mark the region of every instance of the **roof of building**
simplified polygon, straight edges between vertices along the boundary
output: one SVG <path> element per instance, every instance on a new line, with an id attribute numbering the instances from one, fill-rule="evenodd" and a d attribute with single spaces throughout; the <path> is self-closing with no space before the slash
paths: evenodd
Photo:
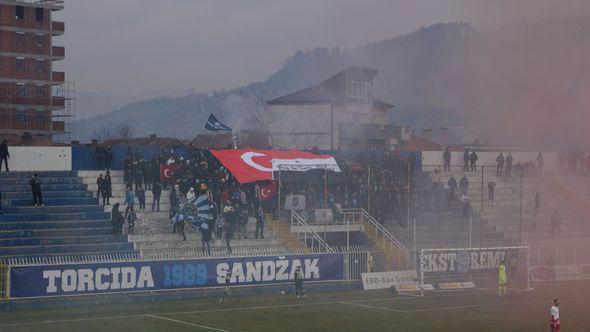
<path id="1" fill-rule="evenodd" d="M 271 100 L 267 102 L 270 105 L 297 104 L 325 104 L 335 102 L 343 102 L 346 96 L 343 94 L 340 77 L 346 73 L 357 74 L 362 74 L 370 76 L 371 78 L 377 75 L 378 71 L 374 69 L 356 66 L 349 66 L 348 68 L 313 86 L 285 95 Z M 374 98 L 373 106 L 380 109 L 389 109 L 394 106 L 382 101 Z"/>
<path id="2" fill-rule="evenodd" d="M 399 149 L 401 151 L 415 152 L 422 151 L 437 151 L 442 149 L 440 145 L 425 138 L 411 134 L 409 141 L 404 141 Z"/>
<path id="3" fill-rule="evenodd" d="M 223 149 L 228 147 L 228 145 L 232 144 L 232 133 L 221 133 L 219 134 L 200 134 L 191 140 L 187 142 L 187 146 L 192 146 L 196 148 L 204 148 Z"/>
<path id="4" fill-rule="evenodd" d="M 152 136 L 138 138 L 118 139 L 109 139 L 102 144 L 113 146 L 113 147 L 118 146 L 141 147 L 160 147 L 162 148 L 171 146 L 176 147 L 184 145 L 183 142 L 175 138 L 167 137 L 158 137 L 154 135 L 150 135 Z"/>

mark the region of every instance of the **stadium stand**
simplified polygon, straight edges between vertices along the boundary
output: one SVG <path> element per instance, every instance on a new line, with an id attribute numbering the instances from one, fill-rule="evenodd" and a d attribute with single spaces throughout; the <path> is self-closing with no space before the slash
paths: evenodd
<path id="1" fill-rule="evenodd" d="M 133 244 L 129 243 L 126 235 L 113 235 L 110 214 L 105 211 L 75 172 L 67 171 L 57 171 L 55 172 L 39 172 L 38 177 L 42 185 L 44 206 L 39 207 L 31 206 L 32 196 L 28 182 L 33 172 L 13 172 L 0 174 L 0 186 L 2 190 L 2 199 L 3 213 L 0 217 L 0 259 L 11 257 L 37 257 L 61 255 L 82 256 L 91 254 L 134 253 Z"/>

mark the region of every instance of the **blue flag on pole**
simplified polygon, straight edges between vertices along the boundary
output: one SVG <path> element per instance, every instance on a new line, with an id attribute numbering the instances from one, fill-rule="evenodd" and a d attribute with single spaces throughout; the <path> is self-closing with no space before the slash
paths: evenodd
<path id="1" fill-rule="evenodd" d="M 211 113 L 209 117 L 205 126 L 206 130 L 217 131 L 232 131 L 232 129 L 219 121 L 215 116 Z"/>

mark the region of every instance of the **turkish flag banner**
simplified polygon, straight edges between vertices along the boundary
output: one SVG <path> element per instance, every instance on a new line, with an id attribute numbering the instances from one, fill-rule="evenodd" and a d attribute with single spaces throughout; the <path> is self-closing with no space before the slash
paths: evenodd
<path id="1" fill-rule="evenodd" d="M 312 169 L 325 169 L 337 172 L 341 171 L 335 159 L 329 155 L 318 155 L 303 151 L 291 150 L 269 150 L 247 149 L 233 149 L 231 150 L 211 150 L 210 152 L 228 169 L 238 182 L 242 183 L 249 183 L 257 181 L 269 180 L 273 180 L 273 172 L 284 171 L 306 171 Z"/>
<path id="2" fill-rule="evenodd" d="M 182 168 L 182 164 L 175 163 L 173 164 L 168 164 L 160 165 L 160 181 L 163 183 L 171 183 L 174 181 L 175 177 L 175 172 L 181 168 Z"/>
<path id="3" fill-rule="evenodd" d="M 275 182 L 271 182 L 270 184 L 266 185 L 259 185 L 258 187 L 259 199 L 262 201 L 266 201 L 272 198 L 276 195 L 277 191 L 277 187 Z"/>

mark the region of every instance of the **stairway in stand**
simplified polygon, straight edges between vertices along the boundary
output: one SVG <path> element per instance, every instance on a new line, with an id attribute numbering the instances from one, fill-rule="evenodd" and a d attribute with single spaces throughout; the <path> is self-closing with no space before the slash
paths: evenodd
<path id="1" fill-rule="evenodd" d="M 114 254 L 135 253 L 132 243 L 127 242 L 127 235 L 113 235 L 110 214 L 106 212 L 75 172 L 69 171 L 54 171 L 50 172 L 38 172 L 43 194 L 44 206 L 38 207 L 32 206 L 32 195 L 28 183 L 34 172 L 20 172 L 0 173 L 0 187 L 2 191 L 2 201 L 3 213 L 0 217 L 0 259 L 23 257 L 37 257 L 66 255 L 70 257 L 97 254 Z"/>

